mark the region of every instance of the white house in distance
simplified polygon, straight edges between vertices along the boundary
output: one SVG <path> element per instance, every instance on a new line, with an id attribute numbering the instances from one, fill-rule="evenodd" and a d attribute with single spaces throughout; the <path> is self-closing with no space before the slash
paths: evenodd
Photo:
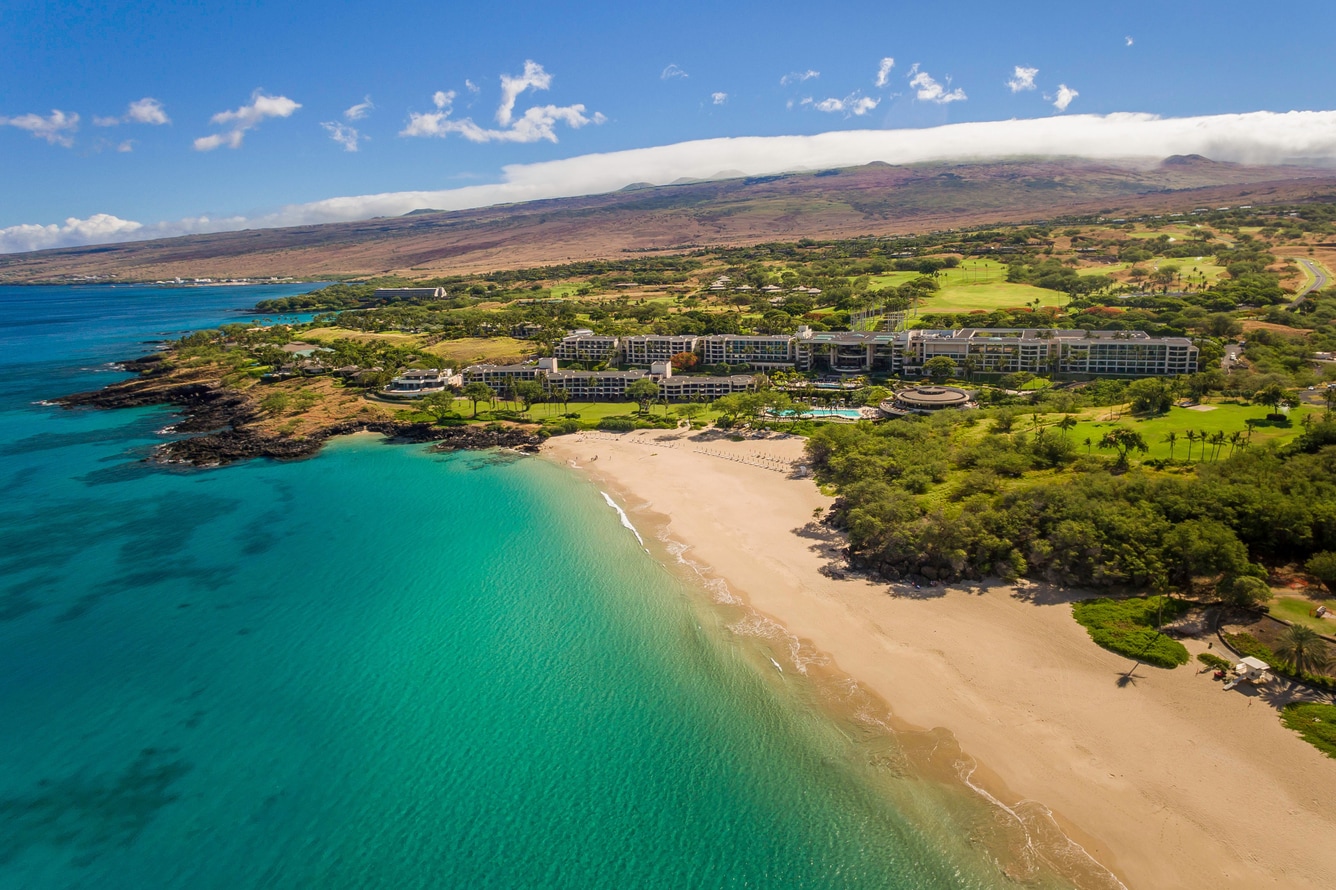
<path id="1" fill-rule="evenodd" d="M 393 397 L 410 398 L 442 392 L 449 388 L 462 385 L 462 376 L 452 370 L 448 369 L 410 369 L 393 379 L 383 392 L 386 396 Z"/>

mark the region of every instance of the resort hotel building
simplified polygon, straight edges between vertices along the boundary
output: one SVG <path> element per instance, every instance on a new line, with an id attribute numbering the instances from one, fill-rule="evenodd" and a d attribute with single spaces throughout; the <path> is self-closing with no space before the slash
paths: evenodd
<path id="1" fill-rule="evenodd" d="M 703 365 L 725 365 L 759 370 L 789 369 L 844 374 L 882 373 L 909 377 L 923 375 L 926 362 L 943 355 L 953 360 L 961 373 L 1001 374 L 1024 372 L 1082 377 L 1144 377 L 1188 374 L 1197 371 L 1198 349 L 1185 337 L 1153 337 L 1141 331 L 1097 331 L 1041 329 L 1005 329 L 913 330 L 897 332 L 815 331 L 803 326 L 795 335 L 641 335 L 616 338 L 578 329 L 554 346 L 554 356 L 512 365 L 478 364 L 462 370 L 462 383 L 482 382 L 501 392 L 517 380 L 538 380 L 549 392 L 562 391 L 571 401 L 613 401 L 625 399 L 628 386 L 645 377 L 659 385 L 661 397 L 674 401 L 709 400 L 756 387 L 752 375 L 673 375 L 672 357 L 693 352 Z M 444 385 L 438 372 L 408 372 L 391 385 L 401 393 L 439 391 Z M 926 397 L 922 404 L 901 404 L 896 409 L 915 412 L 953 406 L 958 397 L 943 392 Z M 561 360 L 605 367 L 597 370 L 561 369 Z M 615 366 L 641 366 L 618 371 Z"/>
<path id="2" fill-rule="evenodd" d="M 725 395 L 754 389 L 757 383 L 752 375 L 709 376 L 705 375 L 673 376 L 671 361 L 654 361 L 648 369 L 583 371 L 560 369 L 557 357 L 539 359 L 536 363 L 504 365 L 476 365 L 463 369 L 462 376 L 464 383 L 482 382 L 501 392 L 517 380 L 538 380 L 548 393 L 563 392 L 570 401 L 625 401 L 628 387 L 637 380 L 649 379 L 658 385 L 660 397 L 673 401 L 711 401 Z"/>
<path id="3" fill-rule="evenodd" d="M 921 374 L 927 361 L 938 356 L 950 357 L 962 370 L 1002 374 L 1026 371 L 1037 374 L 1138 377 L 1188 374 L 1197 371 L 1198 350 L 1186 337 L 1153 337 L 1141 331 L 1098 331 L 1042 329 L 1007 329 L 911 330 L 898 332 L 816 331 L 801 326 L 796 335 L 645 335 L 620 338 L 594 335 L 591 331 L 575 331 L 557 345 L 554 355 L 561 360 L 647 366 L 687 351 L 699 355 L 702 365 L 740 365 L 759 370 L 786 369 L 851 374 L 878 372 L 909 376 Z"/>

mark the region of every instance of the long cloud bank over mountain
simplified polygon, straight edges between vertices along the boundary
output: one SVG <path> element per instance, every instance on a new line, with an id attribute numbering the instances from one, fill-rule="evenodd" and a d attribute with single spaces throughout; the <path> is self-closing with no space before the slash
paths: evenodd
<path id="1" fill-rule="evenodd" d="M 1336 164 L 1336 111 L 1266 112 L 1167 119 L 1148 114 L 1126 113 L 956 124 L 924 129 L 843 131 L 808 136 L 728 137 L 504 167 L 502 182 L 446 190 L 401 192 L 333 198 L 290 206 L 257 217 L 200 217 L 147 225 L 105 214 L 48 225 L 22 225 L 0 229 L 0 253 L 231 230 L 335 222 L 400 215 L 419 208 L 462 210 L 498 204 L 611 192 L 633 182 L 669 183 L 682 178 L 711 179 L 726 171 L 750 175 L 859 165 L 879 161 L 895 164 L 1033 156 L 1075 157 L 1092 159 L 1161 158 L 1177 154 L 1200 154 L 1215 160 L 1252 164 Z"/>

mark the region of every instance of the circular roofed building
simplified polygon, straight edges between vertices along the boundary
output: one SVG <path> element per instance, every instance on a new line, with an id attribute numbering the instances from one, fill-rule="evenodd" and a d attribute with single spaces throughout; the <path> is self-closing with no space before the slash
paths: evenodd
<path id="1" fill-rule="evenodd" d="M 957 387 L 929 385 L 906 388 L 898 392 L 890 399 L 884 400 L 880 405 L 881 411 L 891 416 L 903 416 L 909 414 L 929 414 L 940 410 L 977 408 L 977 404 L 974 400 L 973 393 Z"/>

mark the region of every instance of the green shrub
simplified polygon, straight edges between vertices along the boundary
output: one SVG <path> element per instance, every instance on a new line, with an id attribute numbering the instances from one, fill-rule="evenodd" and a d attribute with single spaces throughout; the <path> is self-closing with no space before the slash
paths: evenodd
<path id="1" fill-rule="evenodd" d="M 1172 620 L 1190 608 L 1189 603 L 1155 596 L 1117 600 L 1100 598 L 1073 603 L 1073 614 L 1078 623 L 1085 627 L 1096 644 L 1111 651 L 1157 666 L 1171 668 L 1187 663 L 1190 655 L 1182 644 L 1158 632 L 1156 622 L 1162 617 L 1164 621 Z"/>
<path id="2" fill-rule="evenodd" d="M 1223 634 L 1224 641 L 1242 656 L 1250 656 L 1258 658 L 1275 668 L 1280 667 L 1280 660 L 1270 647 L 1256 639 L 1252 634 L 1245 632 L 1233 634 Z"/>
<path id="3" fill-rule="evenodd" d="M 1228 670 L 1233 667 L 1232 663 L 1228 660 L 1212 653 L 1208 652 L 1198 653 L 1197 660 L 1208 668 L 1215 670 Z"/>
<path id="4" fill-rule="evenodd" d="M 1297 732 L 1307 741 L 1330 757 L 1336 758 L 1336 705 L 1306 702 L 1293 702 L 1283 708 L 1281 716 L 1282 723 L 1287 727 Z"/>
<path id="5" fill-rule="evenodd" d="M 637 428 L 637 424 L 635 418 L 628 416 L 609 416 L 601 419 L 598 424 L 598 429 L 602 430 L 623 432 L 627 431 L 631 431 Z"/>
<path id="6" fill-rule="evenodd" d="M 578 420 L 571 419 L 567 418 L 545 426 L 544 431 L 553 436 L 573 434 L 581 430 L 582 426 Z"/>

